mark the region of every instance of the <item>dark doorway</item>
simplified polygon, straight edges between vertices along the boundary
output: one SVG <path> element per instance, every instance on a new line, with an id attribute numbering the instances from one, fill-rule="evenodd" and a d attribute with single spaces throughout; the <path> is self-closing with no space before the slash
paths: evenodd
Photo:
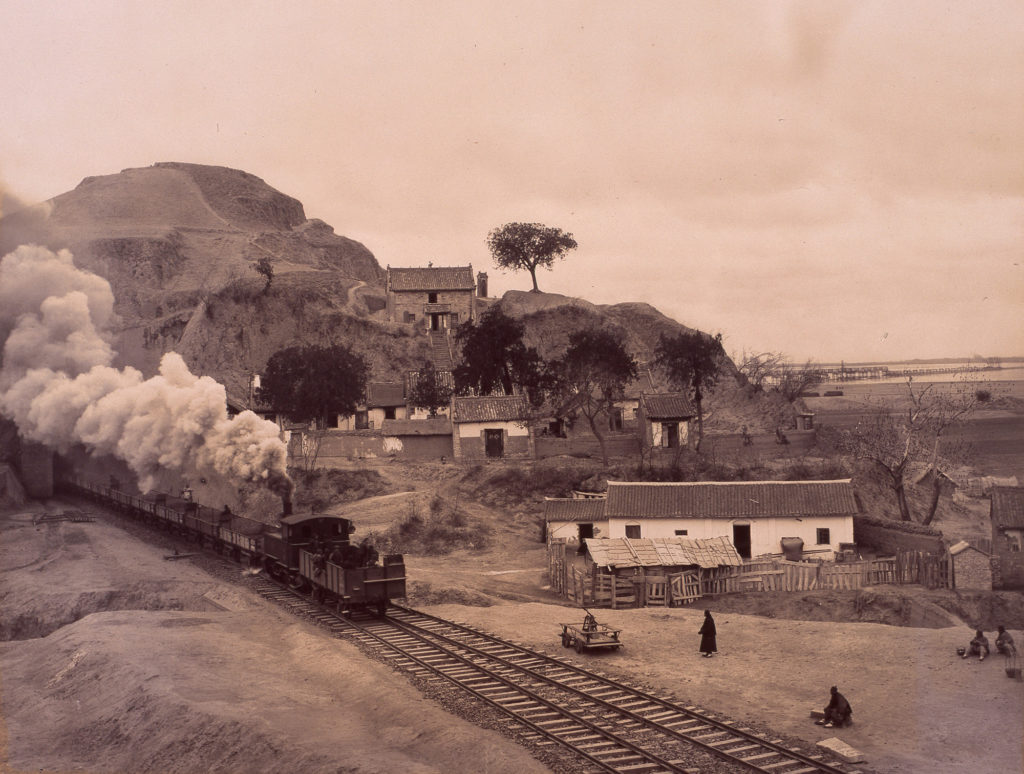
<path id="1" fill-rule="evenodd" d="M 503 431 L 500 429 L 485 429 L 485 448 L 486 456 L 492 458 L 499 458 L 503 456 Z"/>
<path id="2" fill-rule="evenodd" d="M 740 556 L 746 559 L 751 558 L 751 546 L 750 525 L 745 525 L 735 524 L 733 527 L 733 544 Z"/>
<path id="3" fill-rule="evenodd" d="M 679 444 L 679 432 L 678 423 L 662 423 L 664 445 L 670 448 L 677 448 Z"/>
<path id="4" fill-rule="evenodd" d="M 441 330 L 441 314 L 430 314 L 430 329 L 434 331 Z"/>
<path id="5" fill-rule="evenodd" d="M 579 539 L 579 545 L 578 554 L 584 554 L 586 550 L 584 540 L 594 538 L 594 525 L 591 523 L 582 523 L 578 525 Z"/>

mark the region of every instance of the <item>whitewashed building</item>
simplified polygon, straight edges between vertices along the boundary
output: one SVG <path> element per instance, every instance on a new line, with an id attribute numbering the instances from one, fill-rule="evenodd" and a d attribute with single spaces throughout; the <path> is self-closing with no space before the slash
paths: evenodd
<path id="1" fill-rule="evenodd" d="M 782 539 L 802 541 L 802 552 L 831 559 L 843 543 L 853 543 L 853 516 L 858 511 L 850 479 L 828 481 L 762 482 L 609 482 L 607 499 L 594 501 L 545 500 L 545 515 L 549 537 L 575 542 L 594 536 L 609 538 L 655 538 L 672 537 L 703 538 L 727 537 L 743 558 L 782 554 Z"/>

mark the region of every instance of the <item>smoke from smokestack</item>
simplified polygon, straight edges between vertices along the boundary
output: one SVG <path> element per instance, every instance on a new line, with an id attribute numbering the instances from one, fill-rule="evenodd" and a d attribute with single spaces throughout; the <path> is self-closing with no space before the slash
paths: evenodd
<path id="1" fill-rule="evenodd" d="M 0 259 L 0 340 L 4 341 L 0 372 L 0 412 L 15 421 L 22 436 L 65 452 L 79 442 L 96 453 L 113 455 L 125 461 L 138 475 L 142 489 L 152 488 L 154 474 L 169 468 L 192 474 L 213 470 L 225 477 L 264 484 L 280 495 L 292 488 L 286 473 L 286 449 L 275 424 L 248 411 L 228 420 L 225 388 L 209 377 L 194 376 L 178 353 L 168 353 L 162 358 L 158 375 L 146 380 L 136 368 L 115 369 L 110 366 L 114 355 L 108 336 L 114 319 L 112 290 L 106 280 L 75 267 L 70 251 L 53 252 L 39 246 L 22 246 Z"/>

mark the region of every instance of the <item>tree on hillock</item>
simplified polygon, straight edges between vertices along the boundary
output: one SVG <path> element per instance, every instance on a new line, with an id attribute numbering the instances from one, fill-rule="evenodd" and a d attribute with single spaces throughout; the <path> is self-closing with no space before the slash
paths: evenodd
<path id="1" fill-rule="evenodd" d="M 536 223 L 509 223 L 491 231 L 487 238 L 487 243 L 495 262 L 499 267 L 515 271 L 526 270 L 530 272 L 533 285 L 532 292 L 539 292 L 536 276 L 537 267 L 551 268 L 556 258 L 560 259 L 578 246 L 571 233 L 564 232 L 560 229 Z"/>
<path id="2" fill-rule="evenodd" d="M 536 406 L 543 402 L 549 379 L 545 363 L 535 349 L 524 344 L 523 339 L 525 328 L 521 322 L 505 314 L 497 305 L 483 313 L 476 323 L 470 321 L 460 326 L 454 336 L 461 349 L 461 361 L 453 372 L 456 393 L 463 394 L 475 393 L 481 395 L 524 393 L 532 405 Z"/>
<path id="3" fill-rule="evenodd" d="M 699 452 L 703 437 L 703 401 L 705 392 L 713 389 L 726 358 L 722 343 L 722 333 L 713 336 L 697 331 L 686 331 L 673 335 L 661 335 L 655 351 L 655 363 L 665 374 L 674 387 L 688 394 L 697 409 L 698 421 L 698 436 L 696 447 Z"/>
<path id="4" fill-rule="evenodd" d="M 616 401 L 622 399 L 626 384 L 637 376 L 637 364 L 618 335 L 607 329 L 591 328 L 570 333 L 568 346 L 562 357 L 551 364 L 551 370 L 554 375 L 554 395 L 563 403 L 571 403 L 586 419 L 601 448 L 603 464 L 606 468 L 609 463 L 606 439 L 597 418 L 610 414 Z"/>

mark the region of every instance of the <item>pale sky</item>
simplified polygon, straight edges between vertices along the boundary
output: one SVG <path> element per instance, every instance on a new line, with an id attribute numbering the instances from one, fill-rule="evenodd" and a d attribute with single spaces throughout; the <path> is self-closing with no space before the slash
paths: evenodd
<path id="1" fill-rule="evenodd" d="M 170 160 L 242 168 L 304 203 L 306 214 L 367 245 L 382 266 L 466 265 L 489 272 L 491 295 L 530 287 L 529 275 L 496 271 L 486 247 L 487 232 L 508 221 L 536 221 L 572 232 L 580 248 L 538 279 L 541 289 L 604 303 L 646 301 L 685 325 L 723 334 L 729 354 L 770 350 L 822 361 L 1024 354 L 1024 2 L 889 0 L 885 2 L 554 2 L 363 2 L 215 0 L 156 2 L 0 0 L 0 182 L 21 200 L 41 201 L 74 188 L 83 178 Z"/>

